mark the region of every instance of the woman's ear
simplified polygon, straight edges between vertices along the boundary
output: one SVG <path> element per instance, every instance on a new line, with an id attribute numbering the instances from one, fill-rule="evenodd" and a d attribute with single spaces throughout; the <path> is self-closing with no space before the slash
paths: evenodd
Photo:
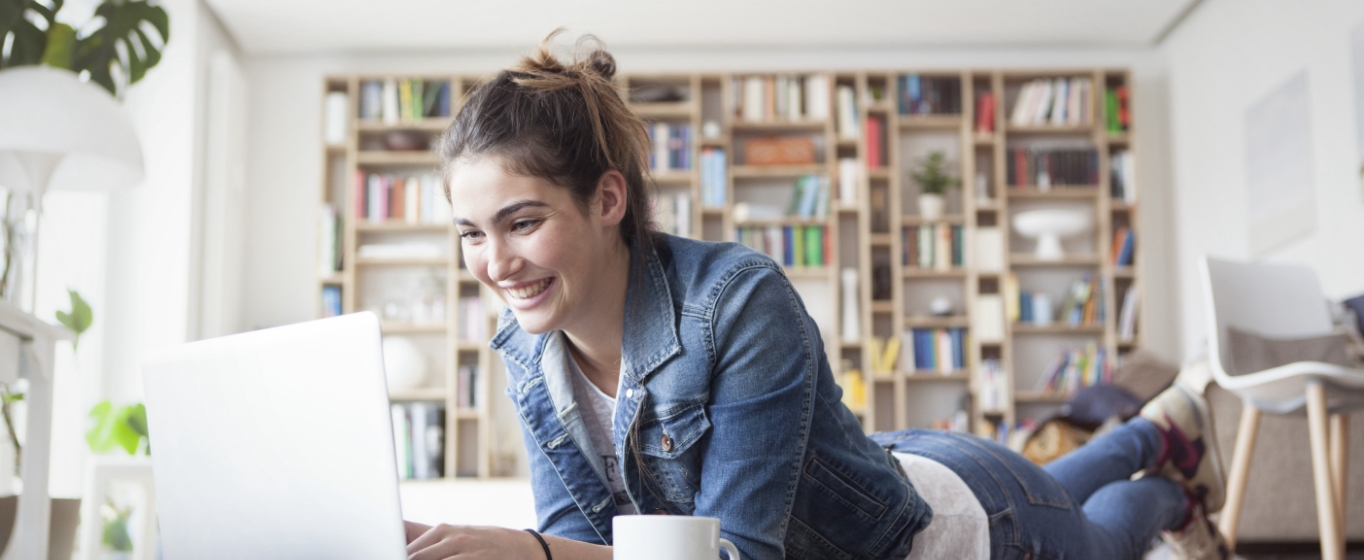
<path id="1" fill-rule="evenodd" d="M 608 170 L 599 179 L 597 187 L 598 195 L 598 203 L 595 209 L 603 227 L 617 226 L 624 218 L 628 205 L 628 188 L 624 176 L 617 170 Z"/>

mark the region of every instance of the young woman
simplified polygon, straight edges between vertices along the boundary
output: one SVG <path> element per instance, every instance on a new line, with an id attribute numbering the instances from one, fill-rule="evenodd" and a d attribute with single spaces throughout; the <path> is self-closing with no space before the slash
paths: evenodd
<path id="1" fill-rule="evenodd" d="M 508 305 L 491 342 L 508 368 L 507 393 L 522 420 L 540 531 L 408 523 L 410 558 L 610 559 L 613 515 L 637 514 L 716 516 L 745 559 L 962 558 L 1138 558 L 1162 530 L 1185 558 L 1226 558 L 1225 546 L 1204 513 L 1221 509 L 1222 483 L 1215 451 L 1204 447 L 1210 415 L 1200 396 L 1177 387 L 1160 396 L 1138 418 L 1043 469 L 996 444 L 967 435 L 917 430 L 868 436 L 841 402 L 818 331 L 778 263 L 737 244 L 694 241 L 651 232 L 646 132 L 611 84 L 615 61 L 598 46 L 567 64 L 549 53 L 548 38 L 535 54 L 474 90 L 443 139 L 444 179 L 469 270 Z"/>

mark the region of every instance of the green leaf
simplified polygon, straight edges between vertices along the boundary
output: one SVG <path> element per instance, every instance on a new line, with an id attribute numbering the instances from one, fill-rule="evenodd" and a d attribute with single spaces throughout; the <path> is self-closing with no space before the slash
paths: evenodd
<path id="1" fill-rule="evenodd" d="M 117 445 L 122 448 L 130 455 L 135 455 L 143 435 L 134 425 L 138 422 L 141 431 L 145 433 L 145 408 L 142 409 L 140 421 L 134 420 L 133 417 L 142 405 L 128 405 L 120 408 L 115 419 L 115 425 L 112 434 Z"/>
<path id="2" fill-rule="evenodd" d="M 76 334 L 76 339 L 73 343 L 73 348 L 78 348 L 79 337 L 93 324 L 93 314 L 92 309 L 86 301 L 81 297 L 77 291 L 68 289 L 69 296 L 71 303 L 71 309 L 70 313 L 58 310 L 54 313 L 58 322 Z"/>
<path id="3" fill-rule="evenodd" d="M 114 77 L 113 68 L 118 67 L 127 86 L 144 78 L 146 72 L 160 62 L 161 50 L 169 40 L 169 21 L 166 11 L 143 0 L 106 0 L 96 9 L 95 16 L 104 19 L 104 25 L 83 38 L 78 39 L 72 62 L 72 69 L 78 72 L 89 71 L 91 79 L 115 95 L 119 95 L 120 87 Z M 148 38 L 142 28 L 143 23 L 151 25 L 160 36 L 161 45 L 160 49 Z M 124 48 L 120 55 L 118 46 L 121 42 Z"/>
<path id="4" fill-rule="evenodd" d="M 76 34 L 72 27 L 63 23 L 59 23 L 49 28 L 47 34 L 47 44 L 43 54 L 42 63 L 57 68 L 70 69 L 72 55 L 76 42 Z"/>
<path id="5" fill-rule="evenodd" d="M 116 515 L 113 519 L 107 520 L 104 525 L 102 536 L 102 544 L 117 552 L 131 552 L 133 548 L 129 532 L 127 526 L 127 521 L 128 517 L 124 515 Z"/>
<path id="6" fill-rule="evenodd" d="M 34 0 L 0 0 L 0 45 L 12 40 L 9 56 L 0 60 L 0 68 L 22 65 L 33 65 L 41 62 L 48 40 L 44 29 L 35 24 L 27 15 L 31 13 L 36 15 L 47 22 L 46 28 L 50 28 L 55 21 L 55 13 L 61 6 L 61 0 L 54 2 L 54 7 L 50 9 Z"/>
<path id="7" fill-rule="evenodd" d="M 92 452 L 97 453 L 106 453 L 112 450 L 116 445 L 114 433 L 115 428 L 113 404 L 106 400 L 95 405 L 91 410 L 87 418 L 86 440 Z"/>
<path id="8" fill-rule="evenodd" d="M 140 437 L 147 437 L 148 433 L 146 415 L 146 409 L 143 403 L 127 406 L 127 413 L 126 423 L 130 429 Z"/>

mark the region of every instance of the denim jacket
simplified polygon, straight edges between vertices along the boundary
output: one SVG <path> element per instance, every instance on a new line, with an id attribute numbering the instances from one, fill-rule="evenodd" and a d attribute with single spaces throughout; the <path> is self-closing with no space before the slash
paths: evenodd
<path id="1" fill-rule="evenodd" d="M 779 266 L 768 257 L 736 244 L 702 242 L 660 234 L 633 250 L 624 326 L 622 365 L 613 428 L 617 460 L 629 496 L 638 512 L 719 517 L 722 536 L 734 542 L 745 559 L 793 558 L 804 559 L 906 558 L 914 535 L 930 522 L 932 514 L 889 454 L 865 436 L 856 418 L 842 405 L 817 328 Z M 521 419 L 540 531 L 582 541 L 610 545 L 616 505 L 574 399 L 564 360 L 569 359 L 561 333 L 527 334 L 506 311 L 490 346 L 503 356 L 508 376 L 507 392 Z"/>

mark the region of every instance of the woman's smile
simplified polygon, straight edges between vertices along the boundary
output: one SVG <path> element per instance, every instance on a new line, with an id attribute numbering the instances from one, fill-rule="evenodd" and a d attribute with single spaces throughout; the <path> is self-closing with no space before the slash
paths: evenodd
<path id="1" fill-rule="evenodd" d="M 518 310 L 525 310 L 533 308 L 547 298 L 555 282 L 556 278 L 552 276 L 535 281 L 518 283 L 511 286 L 503 287 L 503 292 L 506 296 L 507 304 Z"/>

